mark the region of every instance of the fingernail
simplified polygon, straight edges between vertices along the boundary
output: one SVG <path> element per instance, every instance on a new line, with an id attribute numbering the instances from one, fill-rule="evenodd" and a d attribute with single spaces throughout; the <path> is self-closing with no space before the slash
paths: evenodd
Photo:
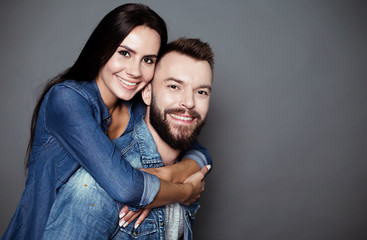
<path id="1" fill-rule="evenodd" d="M 207 165 L 207 169 L 210 170 L 211 169 L 211 165 Z"/>
<path id="2" fill-rule="evenodd" d="M 136 223 L 134 226 L 134 229 L 137 229 L 139 226 L 140 225 Z"/>
<path id="3" fill-rule="evenodd" d="M 127 225 L 128 226 L 129 223 L 127 222 L 123 225 L 124 229 Z"/>
<path id="4" fill-rule="evenodd" d="M 125 221 L 123 220 L 119 222 L 119 226 L 122 227 L 125 223 Z"/>
<path id="5" fill-rule="evenodd" d="M 123 218 L 124 217 L 126 213 L 124 212 L 120 214 L 119 217 L 119 218 Z"/>

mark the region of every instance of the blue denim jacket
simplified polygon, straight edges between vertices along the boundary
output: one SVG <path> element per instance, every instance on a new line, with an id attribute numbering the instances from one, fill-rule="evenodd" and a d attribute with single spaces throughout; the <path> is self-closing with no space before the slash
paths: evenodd
<path id="1" fill-rule="evenodd" d="M 39 112 L 34 140 L 29 163 L 26 184 L 22 197 L 14 215 L 2 239 L 41 239 L 48 218 L 49 212 L 59 190 L 76 170 L 81 167 L 88 171 L 93 177 L 108 193 L 113 199 L 125 203 L 134 209 L 143 207 L 153 200 L 159 189 L 160 185 L 157 177 L 134 169 L 127 161 L 121 161 L 121 154 L 106 135 L 110 120 L 110 116 L 107 108 L 103 102 L 95 81 L 87 82 L 66 81 L 55 86 L 46 94 Z M 130 114 L 129 123 L 135 123 L 144 113 L 146 107 L 138 104 Z M 206 157 L 210 158 L 206 151 L 202 151 Z M 126 104 L 131 108 L 131 103 Z"/>
<path id="2" fill-rule="evenodd" d="M 165 207 L 154 208 L 143 222 L 136 230 L 133 228 L 135 221 L 125 228 L 118 227 L 118 218 L 119 210 L 122 206 L 111 198 L 90 175 L 85 169 L 80 168 L 61 189 L 53 206 L 47 223 L 43 240 L 72 239 L 108 239 L 112 237 L 114 239 L 139 239 L 141 240 L 150 239 L 154 240 L 165 239 Z M 153 138 L 148 128 L 143 119 L 137 122 L 133 131 L 125 134 L 119 138 L 113 141 L 116 146 L 125 160 L 129 161 L 134 168 L 152 168 L 164 166 L 162 160 L 158 152 Z M 198 201 L 187 207 L 182 205 L 185 214 L 184 229 L 184 239 L 192 239 L 191 221 L 199 207 Z"/>

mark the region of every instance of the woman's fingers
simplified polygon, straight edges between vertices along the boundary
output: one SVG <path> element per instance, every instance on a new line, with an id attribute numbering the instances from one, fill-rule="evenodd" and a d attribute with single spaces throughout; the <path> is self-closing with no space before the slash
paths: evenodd
<path id="1" fill-rule="evenodd" d="M 147 208 L 145 209 L 144 209 L 135 223 L 134 227 L 135 229 L 138 228 L 138 227 L 144 220 L 148 215 L 151 209 Z"/>
<path id="2" fill-rule="evenodd" d="M 137 221 L 135 223 L 134 228 L 136 229 L 144 220 L 148 215 L 151 209 L 146 208 L 144 209 L 140 209 L 137 211 L 133 211 L 129 210 L 127 206 L 125 206 L 120 210 L 119 217 L 120 217 L 119 224 L 120 227 L 126 227 L 138 217 Z"/>
<path id="3" fill-rule="evenodd" d="M 128 226 L 131 222 L 135 220 L 135 218 L 139 216 L 144 209 L 140 209 L 137 211 L 132 211 L 128 209 L 127 206 L 125 206 L 124 207 L 120 212 L 120 216 L 122 216 L 122 217 L 119 222 L 119 226 L 122 227 L 124 227 Z M 126 211 L 125 207 L 127 208 L 127 211 Z"/>
<path id="4" fill-rule="evenodd" d="M 119 215 L 119 217 L 120 219 L 124 217 L 129 211 L 128 206 L 126 205 L 120 210 Z"/>

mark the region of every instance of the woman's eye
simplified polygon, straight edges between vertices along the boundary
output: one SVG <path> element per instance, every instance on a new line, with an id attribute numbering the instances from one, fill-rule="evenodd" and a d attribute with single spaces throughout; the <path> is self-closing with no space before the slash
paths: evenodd
<path id="1" fill-rule="evenodd" d="M 153 64 L 154 63 L 153 59 L 149 58 L 144 58 L 143 61 L 149 64 Z"/>
<path id="2" fill-rule="evenodd" d="M 124 56 L 129 57 L 130 56 L 129 52 L 125 51 L 119 51 L 119 55 L 120 54 Z"/>

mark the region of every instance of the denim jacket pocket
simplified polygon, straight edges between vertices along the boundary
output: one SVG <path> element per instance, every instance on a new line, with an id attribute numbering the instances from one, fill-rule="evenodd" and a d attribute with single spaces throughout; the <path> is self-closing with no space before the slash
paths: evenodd
<path id="1" fill-rule="evenodd" d="M 125 228 L 121 227 L 118 232 L 114 239 L 116 240 L 119 239 L 141 239 L 139 240 L 148 239 L 159 239 L 153 237 L 154 234 L 157 233 L 158 225 L 156 221 L 154 219 L 146 218 L 140 226 L 136 229 L 134 229 L 135 220 L 126 227 Z"/>

